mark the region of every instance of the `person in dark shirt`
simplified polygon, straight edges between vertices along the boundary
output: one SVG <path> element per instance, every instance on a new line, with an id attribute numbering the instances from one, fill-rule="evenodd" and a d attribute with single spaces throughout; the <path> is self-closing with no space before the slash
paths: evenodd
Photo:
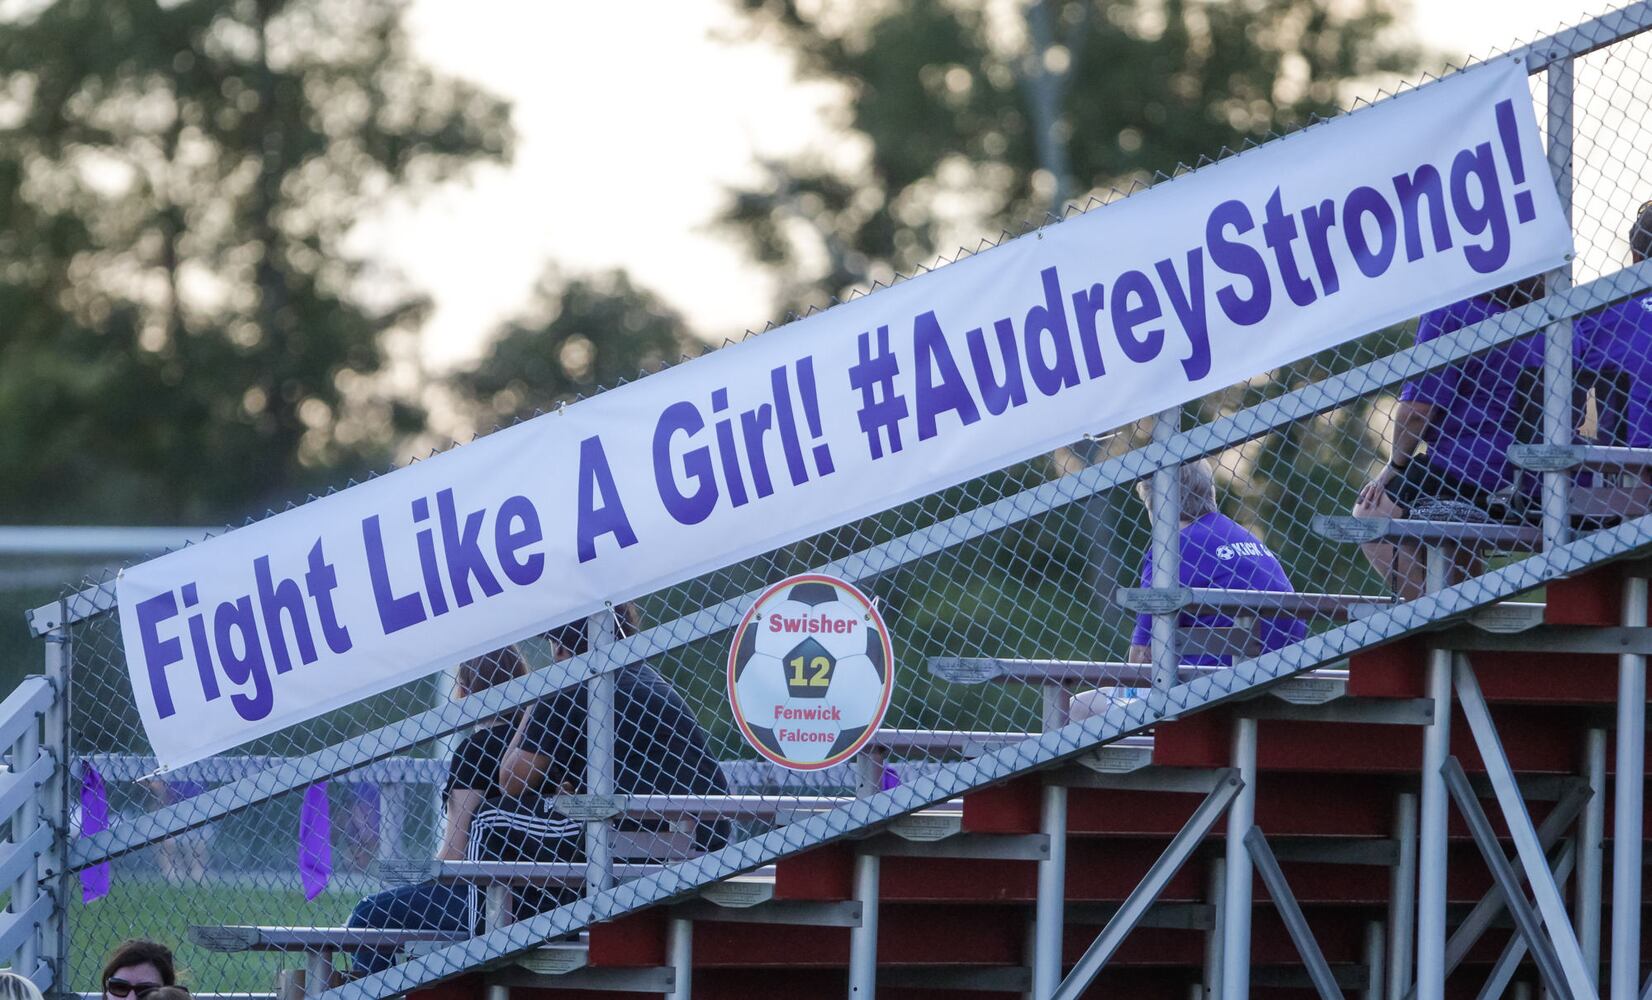
<path id="1" fill-rule="evenodd" d="M 542 860 L 578 832 L 576 823 L 549 819 L 537 796 L 508 800 L 495 784 L 499 763 L 513 729 L 513 717 L 505 716 L 486 721 L 455 747 L 444 786 L 445 817 L 441 841 L 435 857 L 439 860 Z M 347 926 L 402 929 L 473 930 L 479 902 L 475 888 L 431 882 L 386 891 L 362 900 L 354 909 Z M 456 696 L 461 698 L 528 673 L 527 665 L 515 647 L 509 646 L 463 663 L 457 671 Z M 390 967 L 395 949 L 359 949 L 354 956 L 354 969 L 363 976 Z"/>
<path id="2" fill-rule="evenodd" d="M 720 766 L 708 747 L 710 739 L 676 689 L 650 665 L 639 661 L 615 670 L 615 788 L 626 794 L 727 795 L 730 789 Z M 579 794 L 587 791 L 587 684 L 562 689 L 537 703 L 520 725 L 500 767 L 500 786 L 506 793 L 522 795 L 541 789 L 558 789 Z M 546 634 L 558 661 L 583 653 L 589 648 L 584 620 L 559 627 Z M 695 846 L 702 850 L 717 849 L 728 842 L 727 822 L 697 823 L 694 834 Z M 630 605 L 620 605 L 615 614 L 615 637 L 624 638 L 636 632 L 635 609 Z"/>

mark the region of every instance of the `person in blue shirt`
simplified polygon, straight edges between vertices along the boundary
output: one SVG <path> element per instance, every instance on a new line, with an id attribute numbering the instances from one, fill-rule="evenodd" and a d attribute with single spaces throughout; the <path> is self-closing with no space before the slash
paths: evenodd
<path id="1" fill-rule="evenodd" d="M 1276 557 L 1258 537 L 1218 511 L 1212 467 L 1206 459 L 1185 463 L 1179 471 L 1180 505 L 1180 585 L 1195 588 L 1292 592 L 1296 589 Z M 1270 651 L 1301 640 L 1306 636 L 1306 623 L 1292 616 L 1260 617 L 1257 628 L 1263 651 Z M 1134 695 L 1121 689 L 1103 689 L 1075 694 L 1069 715 L 1074 722 L 1106 709 L 1116 697 Z M 1151 662 L 1151 615 L 1138 615 L 1131 638 L 1129 663 Z M 1178 626 L 1231 627 L 1234 623 L 1230 616 L 1181 614 Z M 1195 665 L 1228 665 L 1233 657 L 1204 654 L 1183 656 L 1180 662 Z M 1141 575 L 1142 587 L 1151 586 L 1153 569 L 1150 549 L 1144 554 Z M 1138 483 L 1138 493 L 1151 512 L 1149 481 Z"/>

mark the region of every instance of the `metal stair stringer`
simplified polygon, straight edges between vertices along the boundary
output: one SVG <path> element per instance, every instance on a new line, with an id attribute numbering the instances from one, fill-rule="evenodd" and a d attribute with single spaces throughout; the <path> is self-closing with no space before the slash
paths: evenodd
<path id="1" fill-rule="evenodd" d="M 391 969 L 342 985 L 324 994 L 325 1000 L 362 1000 L 405 992 L 465 973 L 534 948 L 546 940 L 688 895 L 708 884 L 868 830 L 993 784 L 1056 765 L 1084 752 L 1164 722 L 1250 694 L 1258 688 L 1445 623 L 1560 578 L 1652 551 L 1652 514 L 1601 530 L 1414 601 L 1385 607 L 1362 620 L 1352 622 L 1232 667 L 1112 708 L 1102 714 L 965 761 L 943 765 L 933 774 L 691 859 L 495 931 L 421 955 Z"/>

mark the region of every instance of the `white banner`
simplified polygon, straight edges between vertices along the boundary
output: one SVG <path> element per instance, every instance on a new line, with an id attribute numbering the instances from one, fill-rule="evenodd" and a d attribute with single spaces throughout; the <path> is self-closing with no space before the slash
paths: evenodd
<path id="1" fill-rule="evenodd" d="M 156 755 L 174 767 L 248 741 L 616 602 L 626 600 L 1157 412 L 1465 296 L 1558 266 L 1571 251 L 1571 235 L 1551 181 L 1521 64 L 1503 59 L 1287 138 L 1087 214 L 280 515 L 127 570 L 117 583 L 121 629 L 136 700 Z"/>

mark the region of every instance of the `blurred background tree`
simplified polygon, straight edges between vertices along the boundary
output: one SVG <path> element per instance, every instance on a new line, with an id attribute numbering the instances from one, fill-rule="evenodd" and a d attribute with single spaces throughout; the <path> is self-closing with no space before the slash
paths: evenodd
<path id="1" fill-rule="evenodd" d="M 393 363 L 412 364 L 426 299 L 347 250 L 344 239 L 361 212 L 391 197 L 415 194 L 477 162 L 507 159 L 512 140 L 507 104 L 472 85 L 434 73 L 413 58 L 398 0 L 179 0 L 59 0 L 16 18 L 0 31 L 0 365 L 0 507 L 9 523 L 88 521 L 182 523 L 236 519 L 388 459 L 394 442 L 424 425 L 416 394 L 387 376 Z"/>
<path id="2" fill-rule="evenodd" d="M 568 278 L 552 265 L 541 278 L 526 309 L 496 332 L 476 366 L 453 373 L 446 383 L 475 430 L 479 433 L 655 371 L 701 352 L 705 345 L 693 336 L 681 315 L 655 294 L 637 286 L 623 270 Z"/>

